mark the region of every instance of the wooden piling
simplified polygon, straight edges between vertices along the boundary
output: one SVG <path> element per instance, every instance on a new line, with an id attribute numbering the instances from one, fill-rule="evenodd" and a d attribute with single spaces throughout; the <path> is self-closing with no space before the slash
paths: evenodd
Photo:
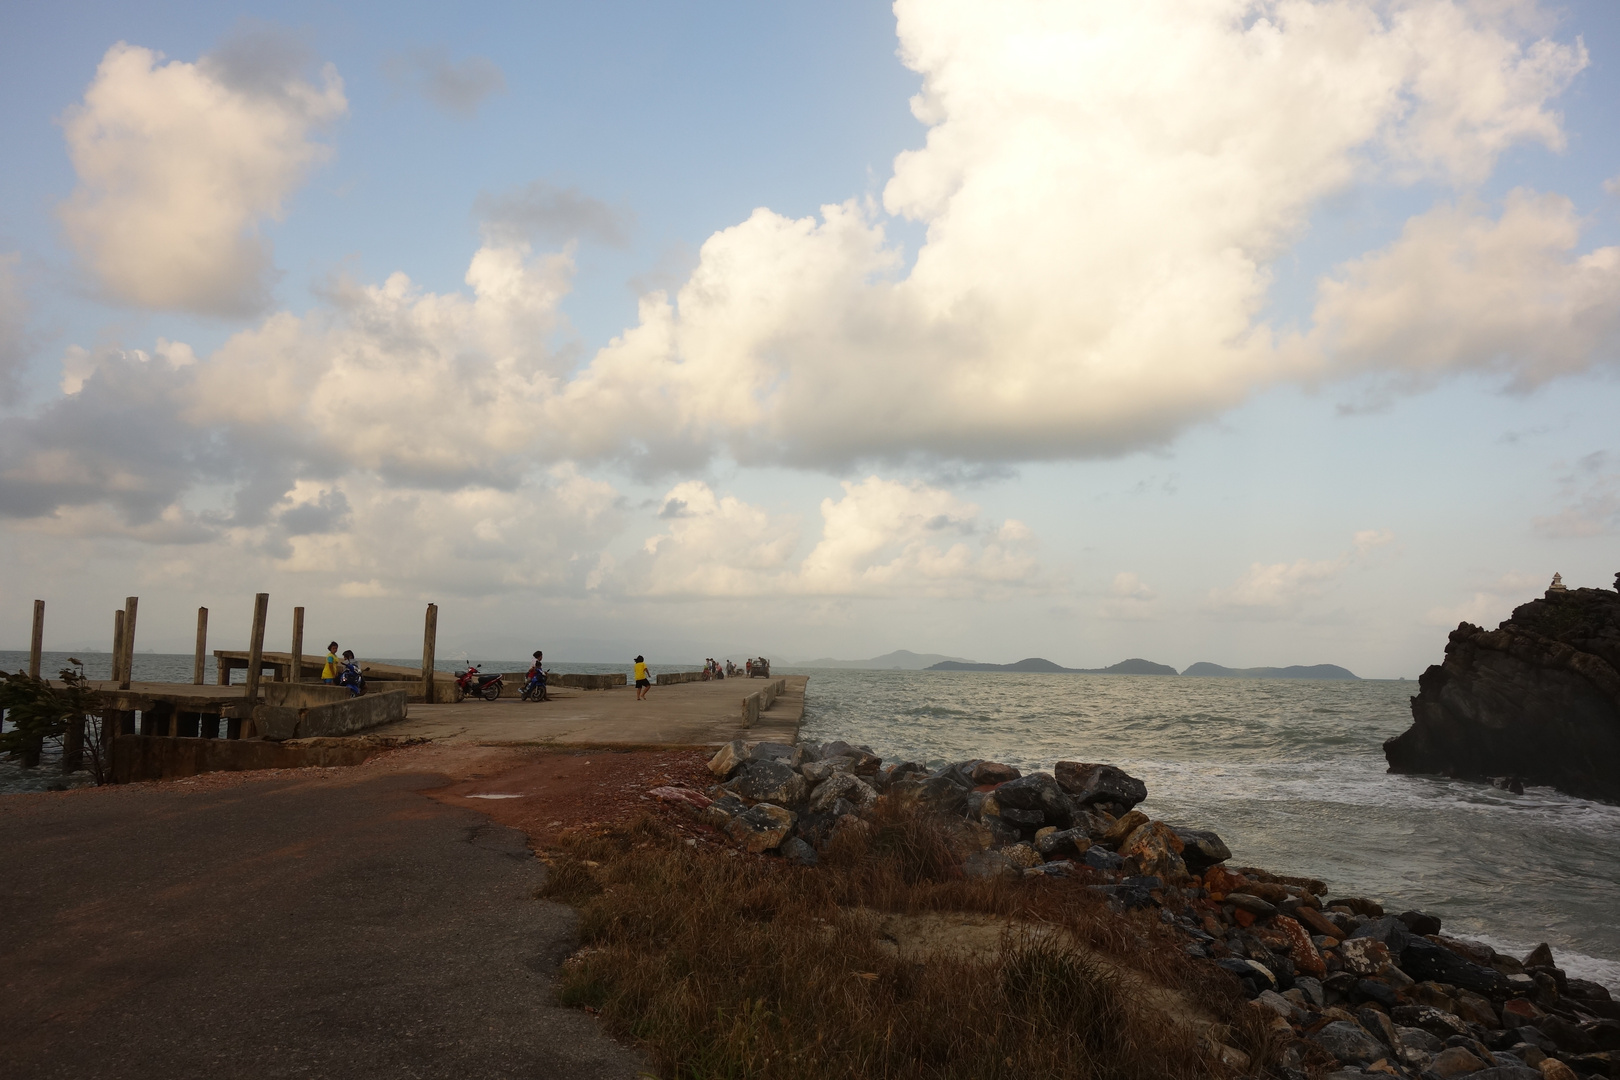
<path id="1" fill-rule="evenodd" d="M 40 677 L 41 666 L 45 604 L 44 600 L 35 600 L 34 605 L 33 620 L 28 673 L 30 677 L 36 679 Z"/>
<path id="2" fill-rule="evenodd" d="M 208 608 L 199 606 L 198 613 L 194 660 L 194 685 L 203 685 L 205 677 L 205 670 Z"/>
<path id="3" fill-rule="evenodd" d="M 117 684 L 121 678 L 121 668 L 123 656 L 123 647 L 126 611 L 120 609 L 115 611 L 111 666 L 109 680 Z"/>
<path id="4" fill-rule="evenodd" d="M 123 640 L 123 654 L 119 682 L 119 689 L 126 690 L 131 687 L 134 646 L 137 619 L 138 597 L 131 596 L 126 598 Z"/>
<path id="5" fill-rule="evenodd" d="M 244 697 L 243 720 L 249 719 L 256 704 L 261 675 L 263 655 L 263 641 L 268 609 L 269 593 L 257 593 L 255 599 L 254 614 L 250 642 L 246 689 Z M 243 724 L 244 730 L 249 725 Z"/>
<path id="6" fill-rule="evenodd" d="M 291 651 L 291 657 L 292 661 L 289 681 L 295 683 L 301 682 L 303 655 L 304 617 L 304 608 L 300 606 L 293 609 L 293 631 Z"/>
<path id="7" fill-rule="evenodd" d="M 426 609 L 422 666 L 423 690 L 423 701 L 431 704 L 434 699 L 434 677 L 436 642 L 437 604 L 429 603 Z"/>

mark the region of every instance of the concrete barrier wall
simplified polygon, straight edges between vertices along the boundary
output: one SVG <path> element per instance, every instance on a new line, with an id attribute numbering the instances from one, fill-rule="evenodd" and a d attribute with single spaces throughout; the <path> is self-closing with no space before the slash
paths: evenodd
<path id="1" fill-rule="evenodd" d="M 548 684 L 552 686 L 563 686 L 593 690 L 624 686 L 628 683 L 627 675 L 623 672 L 599 674 L 573 673 L 548 675 Z"/>
<path id="2" fill-rule="evenodd" d="M 253 710 L 253 726 L 255 735 L 276 741 L 298 738 L 331 737 L 351 734 L 404 718 L 408 711 L 408 692 L 401 689 L 346 698 L 342 700 L 303 707 L 284 705 L 260 705 Z"/>
<path id="3" fill-rule="evenodd" d="M 749 728 L 758 720 L 761 713 L 767 711 L 779 696 L 786 690 L 786 678 L 770 681 L 753 693 L 746 696 L 742 703 L 742 727 Z"/>
<path id="4" fill-rule="evenodd" d="M 288 707 L 296 709 L 347 701 L 353 696 L 346 687 L 316 683 L 294 683 L 270 682 L 261 684 L 264 703 L 269 706 Z"/>
<path id="5" fill-rule="evenodd" d="M 268 741 L 182 738 L 130 735 L 114 737 L 111 749 L 111 771 L 114 784 L 184 777 L 212 771 L 243 771 L 277 768 L 355 766 L 385 748 L 348 746 L 288 746 Z"/>
<path id="6" fill-rule="evenodd" d="M 660 686 L 699 681 L 703 681 L 703 671 L 692 671 L 690 672 L 671 672 L 661 673 L 655 676 L 655 684 Z"/>

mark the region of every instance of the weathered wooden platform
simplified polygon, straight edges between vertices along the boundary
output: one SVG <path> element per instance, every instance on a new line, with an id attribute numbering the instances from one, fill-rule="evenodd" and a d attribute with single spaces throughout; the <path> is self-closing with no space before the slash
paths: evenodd
<path id="1" fill-rule="evenodd" d="M 744 698 L 761 687 L 758 681 L 737 679 L 653 687 L 646 700 L 637 701 L 632 687 L 595 691 L 554 689 L 548 702 L 522 702 L 513 687 L 495 703 L 469 699 L 455 704 L 413 704 L 406 720 L 373 729 L 374 736 L 472 742 L 481 745 L 532 745 L 628 747 L 712 747 L 736 738 L 794 742 L 803 713 L 808 676 L 786 676 L 786 689 L 751 726 L 744 727 Z"/>

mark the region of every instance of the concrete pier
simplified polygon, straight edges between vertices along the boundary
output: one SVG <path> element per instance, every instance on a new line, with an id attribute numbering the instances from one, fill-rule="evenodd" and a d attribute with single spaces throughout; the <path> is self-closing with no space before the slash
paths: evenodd
<path id="1" fill-rule="evenodd" d="M 373 729 L 374 736 L 472 742 L 479 745 L 534 745 L 594 747 L 713 747 L 736 738 L 795 742 L 803 713 L 808 676 L 786 676 L 773 681 L 784 685 L 767 707 L 756 713 L 749 709 L 748 698 L 759 694 L 761 683 L 740 678 L 654 687 L 646 700 L 638 701 L 629 687 L 595 691 L 555 688 L 546 702 L 521 702 L 513 686 L 494 703 L 471 699 L 455 704 L 413 704 L 406 720 Z"/>

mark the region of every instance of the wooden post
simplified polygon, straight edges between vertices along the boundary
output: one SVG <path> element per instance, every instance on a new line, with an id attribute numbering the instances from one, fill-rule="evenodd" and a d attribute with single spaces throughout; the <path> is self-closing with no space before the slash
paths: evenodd
<path id="1" fill-rule="evenodd" d="M 123 654 L 119 682 L 119 689 L 127 690 L 131 686 L 135 634 L 137 617 L 138 597 L 126 597 L 123 642 Z"/>
<path id="2" fill-rule="evenodd" d="M 249 653 L 246 688 L 244 696 L 243 717 L 244 721 L 250 720 L 253 710 L 256 705 L 263 664 L 263 641 L 270 594 L 256 593 Z M 243 724 L 244 729 L 249 725 Z"/>
<path id="3" fill-rule="evenodd" d="M 34 603 L 33 621 L 28 672 L 31 678 L 38 679 L 40 675 L 42 652 L 45 602 L 37 599 Z"/>
<path id="4" fill-rule="evenodd" d="M 115 610 L 111 666 L 109 680 L 116 684 L 120 681 L 126 614 L 124 610 Z"/>
<path id="5" fill-rule="evenodd" d="M 437 604 L 429 603 L 426 609 L 422 666 L 423 676 L 423 699 L 425 703 L 432 703 L 434 699 L 434 677 L 436 638 Z"/>
<path id="6" fill-rule="evenodd" d="M 194 685 L 203 685 L 205 677 L 205 668 L 208 610 L 207 607 L 199 607 L 198 611 L 194 661 Z"/>
<path id="7" fill-rule="evenodd" d="M 297 683 L 301 681 L 303 654 L 304 616 L 304 608 L 300 606 L 293 609 L 292 661 L 289 682 Z"/>

